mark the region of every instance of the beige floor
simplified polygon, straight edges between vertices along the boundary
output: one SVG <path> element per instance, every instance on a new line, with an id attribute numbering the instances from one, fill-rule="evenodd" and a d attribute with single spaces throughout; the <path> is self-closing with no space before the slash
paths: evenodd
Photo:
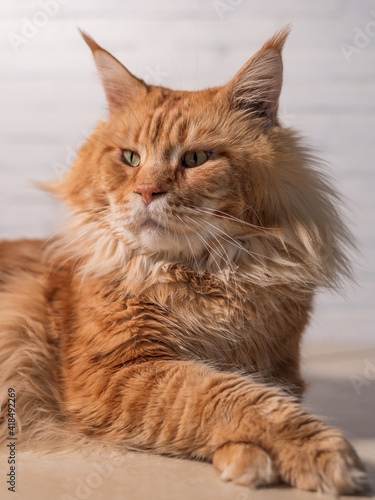
<path id="1" fill-rule="evenodd" d="M 3 477 L 0 486 L 0 498 L 14 498 L 22 500 L 121 500 L 162 500 L 188 499 L 199 500 L 271 500 L 316 499 L 316 494 L 302 492 L 282 487 L 254 491 L 227 483 L 222 483 L 214 469 L 208 464 L 129 452 L 123 456 L 109 457 L 90 456 L 84 460 L 77 457 L 46 456 L 42 457 L 25 454 L 17 456 L 17 494 L 7 493 Z M 305 348 L 305 374 L 310 384 L 305 401 L 305 406 L 331 424 L 341 428 L 356 447 L 368 469 L 372 484 L 375 489 L 375 348 L 319 345 Z M 5 475 L 3 457 L 0 457 L 1 462 L 0 471 Z"/>

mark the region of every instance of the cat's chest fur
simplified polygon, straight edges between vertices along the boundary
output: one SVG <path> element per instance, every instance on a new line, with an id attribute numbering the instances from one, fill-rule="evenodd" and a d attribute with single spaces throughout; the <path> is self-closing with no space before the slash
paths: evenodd
<path id="1" fill-rule="evenodd" d="M 84 358 L 93 369 L 93 374 L 100 371 L 110 376 L 118 369 L 126 365 L 161 358 L 194 359 L 207 361 L 222 369 L 239 369 L 247 373 L 260 375 L 263 379 L 276 378 L 277 365 L 286 363 L 294 374 L 296 368 L 293 364 L 298 357 L 299 337 L 307 321 L 311 297 L 301 297 L 298 301 L 288 298 L 283 289 L 273 290 L 242 283 L 233 276 L 226 280 L 215 278 L 209 275 L 175 268 L 159 274 L 145 282 L 142 289 L 134 287 L 134 294 L 129 289 L 125 295 L 121 282 L 110 283 L 100 280 L 88 279 L 85 283 L 73 282 L 69 294 L 69 307 L 59 312 L 63 362 L 67 370 L 78 376 Z M 290 347 L 288 355 L 291 359 L 279 359 L 280 345 L 284 347 L 287 342 Z M 284 373 L 289 371 L 283 366 Z"/>

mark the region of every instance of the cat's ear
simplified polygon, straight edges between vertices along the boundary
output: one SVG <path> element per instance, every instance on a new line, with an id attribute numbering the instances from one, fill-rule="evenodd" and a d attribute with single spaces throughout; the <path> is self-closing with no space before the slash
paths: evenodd
<path id="1" fill-rule="evenodd" d="M 226 87 L 230 99 L 233 106 L 243 109 L 250 117 L 267 118 L 267 126 L 270 127 L 274 125 L 276 121 L 279 97 L 282 85 L 283 65 L 282 63 L 281 52 L 287 37 L 290 31 L 290 26 L 288 26 L 277 32 L 271 39 L 267 41 L 259 51 L 240 69 L 232 80 Z"/>
<path id="2" fill-rule="evenodd" d="M 98 45 L 91 37 L 81 30 L 80 31 L 82 36 L 90 48 L 92 52 L 97 68 L 100 77 L 105 91 L 108 104 L 110 109 L 119 108 L 123 107 L 137 93 L 147 90 L 147 86 L 143 80 L 139 79 L 133 75 L 114 57 L 108 52 Z"/>

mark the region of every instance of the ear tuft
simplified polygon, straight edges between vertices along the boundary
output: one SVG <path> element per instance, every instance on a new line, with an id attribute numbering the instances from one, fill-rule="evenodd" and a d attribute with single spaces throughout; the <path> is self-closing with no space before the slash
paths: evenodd
<path id="1" fill-rule="evenodd" d="M 79 28 L 79 31 L 82 37 L 87 44 L 90 48 L 93 53 L 97 50 L 104 50 L 93 40 L 94 39 L 83 30 Z"/>
<path id="2" fill-rule="evenodd" d="M 281 53 L 287 39 L 291 31 L 292 26 L 290 22 L 289 24 L 275 33 L 263 46 L 261 50 L 272 49 L 276 50 Z"/>
<path id="3" fill-rule="evenodd" d="M 283 69 L 281 53 L 287 37 L 290 31 L 290 24 L 276 33 L 263 46 L 238 72 L 233 79 L 227 86 L 227 88 L 231 102 L 236 107 L 244 110 L 249 117 L 258 118 L 266 118 L 266 127 L 271 127 L 277 123 L 277 113 L 279 96 L 281 92 Z"/>
<path id="4" fill-rule="evenodd" d="M 79 30 L 83 38 L 91 50 L 105 91 L 110 110 L 126 106 L 127 102 L 140 92 L 146 92 L 147 86 L 142 80 L 137 78 L 133 75 L 113 56 L 96 43 L 89 35 L 82 30 Z"/>

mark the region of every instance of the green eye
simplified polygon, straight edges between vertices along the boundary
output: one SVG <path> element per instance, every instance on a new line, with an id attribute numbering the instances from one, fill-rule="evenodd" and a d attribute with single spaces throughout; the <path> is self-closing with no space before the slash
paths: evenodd
<path id="1" fill-rule="evenodd" d="M 206 162 L 211 155 L 213 153 L 198 150 L 196 151 L 190 151 L 186 153 L 182 160 L 182 165 L 186 168 L 192 168 L 197 167 L 201 165 Z"/>
<path id="2" fill-rule="evenodd" d="M 138 167 L 140 163 L 140 157 L 136 152 L 129 150 L 123 150 L 122 153 L 122 160 L 128 165 L 132 167 Z"/>

